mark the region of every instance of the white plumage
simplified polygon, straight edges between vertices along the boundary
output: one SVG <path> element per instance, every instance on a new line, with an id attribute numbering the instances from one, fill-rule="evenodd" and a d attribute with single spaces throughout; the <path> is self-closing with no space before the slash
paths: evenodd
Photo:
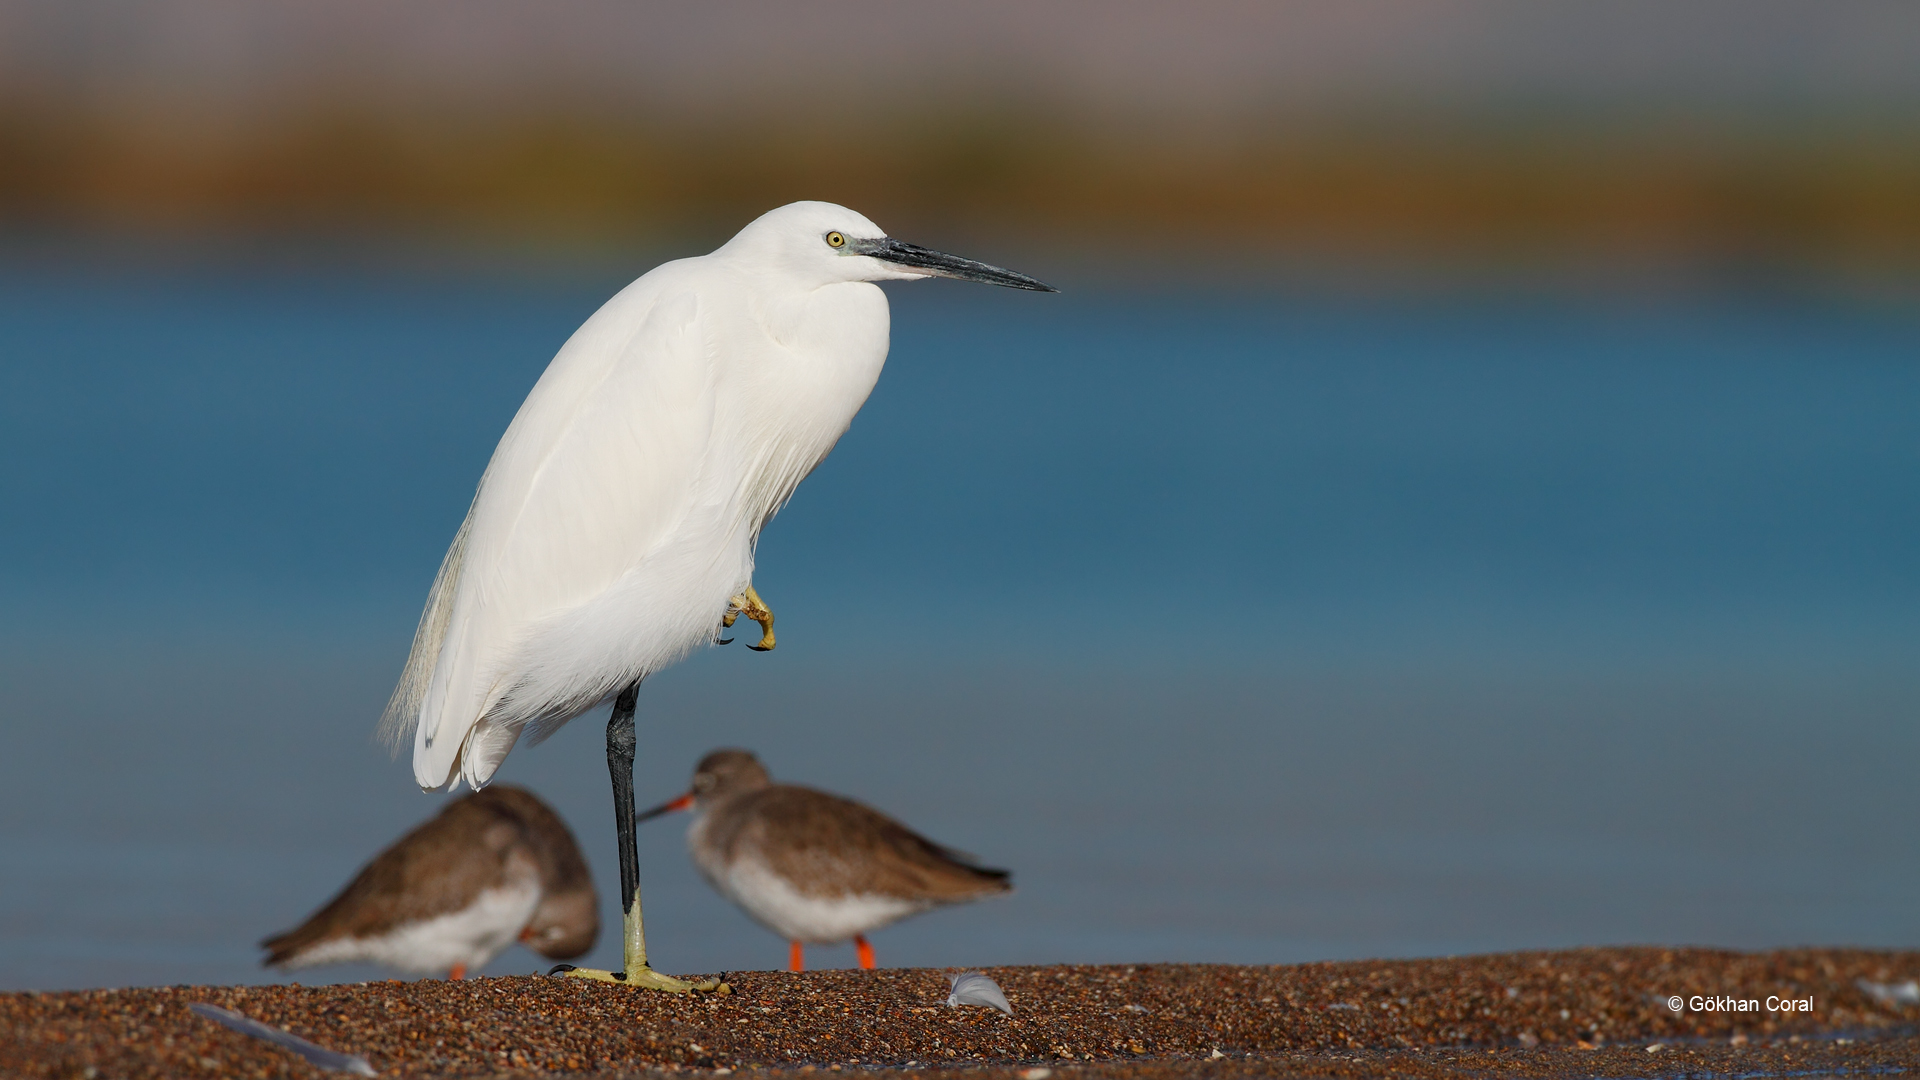
<path id="1" fill-rule="evenodd" d="M 878 378 L 889 348 L 889 304 L 874 281 L 944 275 L 1046 290 L 1030 278 L 893 241 L 862 215 L 831 203 L 801 202 L 770 211 L 710 255 L 666 263 L 630 284 L 587 320 L 561 348 L 503 435 L 435 581 L 406 668 L 381 724 L 396 749 L 412 734 L 416 779 L 423 788 L 485 784 L 524 732 L 537 739 L 712 639 L 731 599 L 751 583 L 757 534 L 843 434 Z"/>
<path id="2" fill-rule="evenodd" d="M 556 355 L 503 436 L 440 572 L 382 727 L 396 743 L 413 733 L 416 780 L 425 788 L 485 784 L 529 724 L 540 737 L 712 638 L 730 599 L 750 583 L 758 532 L 844 432 L 880 374 L 889 346 L 888 300 L 871 280 L 928 276 L 872 258 L 839 256 L 819 239 L 830 230 L 861 237 L 885 235 L 866 218 L 830 203 L 797 203 L 765 214 L 711 255 L 666 263 L 626 287 L 583 324 Z"/>

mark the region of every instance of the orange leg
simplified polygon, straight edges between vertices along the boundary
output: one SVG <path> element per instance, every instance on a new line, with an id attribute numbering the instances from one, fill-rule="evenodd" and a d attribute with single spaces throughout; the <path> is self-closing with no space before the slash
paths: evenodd
<path id="1" fill-rule="evenodd" d="M 458 963 L 453 966 L 448 975 L 448 980 L 455 981 L 463 980 L 468 966 L 463 963 Z"/>
<path id="2" fill-rule="evenodd" d="M 855 935 L 855 940 L 859 965 L 863 969 L 870 970 L 876 967 L 875 955 L 872 946 L 863 935 Z"/>
<path id="3" fill-rule="evenodd" d="M 790 971 L 800 972 L 805 970 L 804 959 L 804 948 L 802 942 L 795 940 L 790 942 Z"/>

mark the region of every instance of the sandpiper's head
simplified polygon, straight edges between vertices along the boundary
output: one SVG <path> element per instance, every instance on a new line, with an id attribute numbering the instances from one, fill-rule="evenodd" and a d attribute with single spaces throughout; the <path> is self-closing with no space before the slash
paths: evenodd
<path id="1" fill-rule="evenodd" d="M 770 786 L 773 782 L 764 767 L 750 751 L 736 748 L 725 748 L 709 752 L 696 766 L 689 791 L 679 797 L 637 814 L 636 821 L 643 821 L 672 812 L 691 809 L 702 810 L 718 802 Z"/>
<path id="2" fill-rule="evenodd" d="M 772 781 L 765 768 L 750 751 L 733 747 L 711 751 L 695 766 L 690 793 L 698 805 L 771 786 Z"/>
<path id="3" fill-rule="evenodd" d="M 579 957 L 591 949 L 599 929 L 597 896 L 589 881 L 586 887 L 545 893 L 519 938 L 531 950 L 551 959 L 562 960 Z"/>
<path id="4" fill-rule="evenodd" d="M 519 837 L 513 857 L 531 859 L 539 872 L 540 901 L 518 939 L 530 949 L 550 959 L 569 959 L 585 954 L 593 945 L 599 930 L 598 899 L 589 867 L 570 829 L 556 811 L 528 790 L 508 784 L 494 784 L 467 797 L 466 802 L 488 810 L 515 829 Z"/>

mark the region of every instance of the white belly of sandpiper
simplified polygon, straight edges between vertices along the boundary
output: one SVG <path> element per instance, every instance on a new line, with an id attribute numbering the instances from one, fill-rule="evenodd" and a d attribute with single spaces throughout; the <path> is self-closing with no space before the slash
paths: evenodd
<path id="1" fill-rule="evenodd" d="M 886 895 L 854 894 L 827 897 L 805 895 L 756 859 L 739 859 L 718 875 L 708 875 L 714 886 L 757 921 L 787 939 L 817 944 L 831 944 L 845 941 L 926 909 L 931 905 Z"/>
<path id="2" fill-rule="evenodd" d="M 444 974 L 459 965 L 472 970 L 484 966 L 513 943 L 529 921 L 541 898 L 537 879 L 482 891 L 469 906 L 456 912 L 403 924 L 381 935 L 326 940 L 289 959 L 284 967 L 295 968 L 342 962 L 371 962 L 422 975 Z"/>

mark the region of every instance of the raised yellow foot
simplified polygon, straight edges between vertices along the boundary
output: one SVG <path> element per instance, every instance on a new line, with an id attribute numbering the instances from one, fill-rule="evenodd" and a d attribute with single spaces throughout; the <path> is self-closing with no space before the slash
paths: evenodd
<path id="1" fill-rule="evenodd" d="M 750 584 L 743 592 L 730 600 L 728 609 L 722 620 L 722 627 L 731 627 L 739 616 L 743 614 L 760 625 L 762 633 L 761 641 L 749 647 L 757 651 L 770 651 L 777 646 L 773 629 L 774 615 Z"/>

